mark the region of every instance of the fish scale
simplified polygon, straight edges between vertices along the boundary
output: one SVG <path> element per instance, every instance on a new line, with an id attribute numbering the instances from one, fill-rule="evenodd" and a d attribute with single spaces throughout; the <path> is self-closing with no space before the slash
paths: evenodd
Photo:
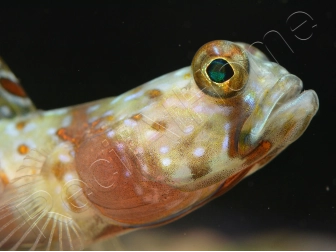
<path id="1" fill-rule="evenodd" d="M 217 40 L 205 44 L 195 54 L 192 65 L 167 74 L 150 81 L 117 97 L 107 98 L 70 107 L 47 111 L 36 110 L 15 76 L 1 59 L 0 64 L 0 245 L 2 249 L 74 250 L 82 249 L 94 242 L 140 228 L 162 225 L 180 218 L 226 192 L 244 178 L 264 166 L 303 133 L 318 110 L 318 99 L 316 93 L 311 90 L 301 92 L 303 82 L 280 65 L 270 62 L 260 50 L 243 43 Z"/>

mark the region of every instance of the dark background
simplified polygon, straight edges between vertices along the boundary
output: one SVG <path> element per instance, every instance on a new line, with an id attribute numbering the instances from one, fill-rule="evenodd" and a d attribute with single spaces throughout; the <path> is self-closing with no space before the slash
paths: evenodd
<path id="1" fill-rule="evenodd" d="M 336 200 L 335 105 L 336 63 L 335 8 L 328 1 L 275 1 L 271 4 L 265 1 L 206 1 L 202 4 L 187 4 L 177 1 L 163 1 L 161 5 L 134 4 L 90 5 L 74 8 L 63 8 L 59 6 L 35 5 L 40 8 L 0 8 L 0 54 L 18 77 L 38 108 L 46 110 L 72 105 L 119 94 L 161 75 L 189 65 L 196 50 L 205 43 L 217 39 L 252 43 L 260 40 L 267 44 L 278 62 L 303 80 L 305 89 L 314 89 L 319 96 L 320 110 L 303 136 L 266 167 L 244 180 L 228 193 L 180 220 L 167 226 L 171 229 L 204 227 L 215 230 L 233 238 L 243 235 L 281 229 L 336 235 Z M 313 22 L 305 15 L 297 16 L 286 23 L 287 18 L 296 11 L 304 11 L 312 17 Z M 295 53 L 289 50 L 274 32 L 264 37 L 271 30 L 278 31 Z M 294 28 L 305 20 L 309 21 L 296 33 L 291 32 L 290 27 Z M 297 39 L 294 35 L 306 37 L 312 32 L 314 36 L 304 41 Z"/>

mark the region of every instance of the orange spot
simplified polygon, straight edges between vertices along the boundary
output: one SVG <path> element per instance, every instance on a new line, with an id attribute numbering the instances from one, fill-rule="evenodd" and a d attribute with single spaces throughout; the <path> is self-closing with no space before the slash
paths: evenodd
<path id="1" fill-rule="evenodd" d="M 64 166 L 63 166 L 59 163 L 58 163 L 54 165 L 51 170 L 54 175 L 58 180 L 62 180 L 65 173 L 65 169 L 66 170 Z"/>
<path id="2" fill-rule="evenodd" d="M 130 118 L 136 121 L 139 121 L 142 117 L 143 116 L 139 113 L 134 115 Z"/>
<path id="3" fill-rule="evenodd" d="M 165 131 L 166 129 L 166 123 L 164 122 L 154 122 L 151 126 L 154 130 L 159 131 Z"/>
<path id="4" fill-rule="evenodd" d="M 23 144 L 21 144 L 20 146 L 19 144 L 18 151 L 21 155 L 24 155 L 28 153 L 29 151 L 29 147 L 27 145 Z"/>
<path id="5" fill-rule="evenodd" d="M 251 164 L 253 162 L 257 159 L 258 159 L 265 154 L 271 149 L 271 143 L 268 141 L 262 141 L 259 145 L 259 146 L 254 149 L 246 158 L 245 164 Z"/>
<path id="6" fill-rule="evenodd" d="M 16 125 L 16 128 L 19 130 L 21 130 L 25 127 L 26 123 L 27 122 L 22 121 L 20 123 L 19 121 Z"/>
<path id="7" fill-rule="evenodd" d="M 65 129 L 64 128 L 60 128 L 56 133 L 58 137 L 65 141 L 69 141 L 74 142 L 74 139 L 67 134 Z"/>
<path id="8" fill-rule="evenodd" d="M 185 79 L 189 79 L 191 77 L 190 73 L 186 73 L 183 77 Z"/>
<path id="9" fill-rule="evenodd" d="M 153 89 L 152 91 L 151 89 L 148 93 L 148 94 L 150 98 L 154 98 L 159 96 L 163 93 L 161 91 L 157 89 Z"/>
<path id="10" fill-rule="evenodd" d="M 9 180 L 7 176 L 4 172 L 0 172 L 0 178 L 5 186 L 6 185 L 9 183 Z"/>
<path id="11" fill-rule="evenodd" d="M 26 93 L 25 92 L 19 84 L 12 81 L 8 79 L 3 78 L 1 79 L 0 80 L 0 84 L 5 90 L 14 95 L 21 97 L 27 97 Z"/>
<path id="12" fill-rule="evenodd" d="M 110 115 L 111 116 L 107 116 L 106 119 L 109 121 L 113 121 L 114 120 L 114 116 Z"/>

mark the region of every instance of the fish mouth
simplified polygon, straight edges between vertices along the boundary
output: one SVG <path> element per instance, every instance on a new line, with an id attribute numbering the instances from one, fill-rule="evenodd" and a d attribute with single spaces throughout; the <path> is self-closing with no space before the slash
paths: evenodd
<path id="1" fill-rule="evenodd" d="M 267 140 L 273 142 L 281 142 L 280 140 L 286 141 L 287 145 L 294 141 L 302 134 L 309 124 L 310 121 L 317 111 L 319 106 L 319 102 L 316 93 L 312 90 L 302 91 L 303 86 L 301 81 L 296 75 L 288 74 L 281 77 L 270 89 L 265 91 L 261 96 L 256 106 L 251 114 L 247 119 L 243 125 L 239 139 L 238 146 L 238 150 L 241 155 L 245 155 L 255 148 L 259 144 L 261 140 Z M 288 130 L 289 126 L 291 131 L 290 135 L 288 135 Z"/>

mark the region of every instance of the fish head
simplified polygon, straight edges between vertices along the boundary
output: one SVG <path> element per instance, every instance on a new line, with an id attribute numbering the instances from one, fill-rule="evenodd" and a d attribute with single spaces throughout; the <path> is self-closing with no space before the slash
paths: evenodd
<path id="1" fill-rule="evenodd" d="M 170 76 L 154 81 L 154 85 L 164 93 L 157 101 L 140 110 L 144 120 L 153 130 L 139 129 L 138 136 L 144 135 L 136 146 L 141 146 L 143 156 L 139 155 L 142 162 L 142 172 L 146 176 L 186 191 L 196 190 L 223 181 L 244 170 L 248 171 L 246 175 L 250 174 L 262 167 L 301 135 L 305 130 L 318 109 L 318 99 L 316 93 L 311 90 L 302 92 L 302 81 L 297 77 L 278 64 L 268 60 L 264 54 L 257 49 L 246 44 L 218 40 L 206 44 L 198 50 L 194 57 L 191 67 L 179 72 L 174 73 L 175 79 Z M 191 78 L 183 81 L 183 77 L 189 74 Z"/>

